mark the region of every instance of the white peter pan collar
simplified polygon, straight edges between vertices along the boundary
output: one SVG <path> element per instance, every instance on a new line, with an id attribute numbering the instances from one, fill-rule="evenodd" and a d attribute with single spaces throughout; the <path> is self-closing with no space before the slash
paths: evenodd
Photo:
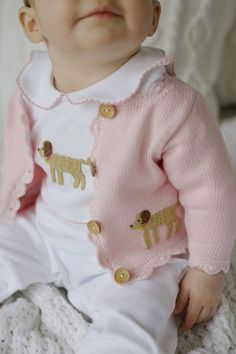
<path id="1" fill-rule="evenodd" d="M 52 79 L 52 65 L 49 57 L 47 51 L 33 51 L 29 61 L 17 78 L 17 83 L 24 97 L 34 105 L 44 109 L 51 109 L 57 105 L 64 97 L 72 104 L 79 104 L 88 101 L 97 102 L 101 104 L 117 104 L 122 102 L 132 96 L 142 86 L 144 79 L 148 73 L 154 69 L 156 73 L 155 77 L 161 78 L 166 70 L 165 67 L 169 67 L 173 66 L 173 57 L 167 57 L 162 49 L 141 46 L 140 51 L 136 54 L 126 63 L 120 68 L 110 75 L 85 89 L 69 93 L 64 93 L 59 91 L 53 86 Z"/>

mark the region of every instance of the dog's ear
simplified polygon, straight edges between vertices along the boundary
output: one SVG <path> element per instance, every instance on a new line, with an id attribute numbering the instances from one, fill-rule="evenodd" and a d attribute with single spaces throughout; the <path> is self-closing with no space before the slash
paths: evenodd
<path id="1" fill-rule="evenodd" d="M 44 141 L 43 144 L 44 156 L 47 158 L 51 156 L 52 154 L 53 149 L 52 145 L 50 141 Z"/>
<path id="2" fill-rule="evenodd" d="M 141 212 L 140 215 L 140 216 L 142 220 L 142 225 L 144 224 L 148 224 L 146 223 L 150 220 L 151 214 L 148 210 L 145 210 Z"/>

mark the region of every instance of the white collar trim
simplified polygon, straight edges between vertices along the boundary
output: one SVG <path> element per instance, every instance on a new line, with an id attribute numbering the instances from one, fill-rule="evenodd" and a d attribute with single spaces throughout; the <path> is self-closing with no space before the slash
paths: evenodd
<path id="1" fill-rule="evenodd" d="M 51 109 L 57 105 L 64 97 L 72 104 L 79 104 L 88 101 L 97 102 L 101 104 L 117 104 L 122 102 L 134 95 L 142 84 L 145 75 L 150 71 L 159 67 L 160 73 L 164 74 L 166 66 L 168 73 L 174 74 L 173 63 L 173 57 L 167 57 L 162 49 L 141 46 L 140 51 L 136 54 L 126 63 L 120 68 L 110 75 L 85 89 L 69 93 L 63 93 L 59 91 L 53 86 L 52 79 L 52 65 L 47 52 L 43 51 L 34 51 L 31 53 L 30 60 L 22 70 L 17 79 L 17 83 L 24 97 L 34 105 L 43 109 Z M 123 85 L 119 85 L 122 81 Z"/>

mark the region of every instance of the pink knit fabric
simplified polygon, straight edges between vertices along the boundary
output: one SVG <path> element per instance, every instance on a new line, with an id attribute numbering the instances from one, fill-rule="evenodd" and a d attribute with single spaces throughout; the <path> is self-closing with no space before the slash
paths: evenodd
<path id="1" fill-rule="evenodd" d="M 231 253 L 235 238 L 236 222 L 235 214 L 236 206 L 236 182 L 217 123 L 208 110 L 202 96 L 188 85 L 170 74 L 166 74 L 164 82 L 160 80 L 148 95 L 143 96 L 137 93 L 124 102 L 110 102 L 116 106 L 117 114 L 113 119 L 105 119 L 98 114 L 91 127 L 95 145 L 90 158 L 96 163 L 97 173 L 95 180 L 95 193 L 91 208 L 91 219 L 98 220 L 102 228 L 99 236 L 90 235 L 90 239 L 97 247 L 98 259 L 101 264 L 113 271 L 121 267 L 128 270 L 132 279 L 141 279 L 149 276 L 154 268 L 168 261 L 171 255 L 181 253 L 189 246 L 189 266 L 201 266 L 206 272 L 213 274 L 221 271 L 228 272 Z M 25 194 L 25 185 L 30 185 L 26 192 L 27 198 L 39 190 L 41 178 L 39 172 L 33 171 L 33 154 L 34 144 L 29 142 L 30 120 L 24 107 L 24 99 L 19 92 L 13 98 L 8 113 L 5 140 L 5 164 L 3 168 L 3 179 L 1 195 L 0 222 L 12 219 L 19 206 L 18 198 Z M 143 231 L 130 229 L 130 225 L 134 223 L 136 215 L 144 210 L 148 210 L 153 214 L 176 203 L 178 198 L 182 206 L 178 208 L 178 215 L 182 221 L 182 227 L 170 239 L 166 239 L 167 231 L 165 224 L 159 227 L 160 242 L 147 249 L 144 244 Z"/>

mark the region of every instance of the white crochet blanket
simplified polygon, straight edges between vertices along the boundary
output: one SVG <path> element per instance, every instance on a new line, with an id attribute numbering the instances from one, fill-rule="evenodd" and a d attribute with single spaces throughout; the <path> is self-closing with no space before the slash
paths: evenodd
<path id="1" fill-rule="evenodd" d="M 77 354 L 83 339 L 86 334 L 89 324 L 75 308 L 71 306 L 67 300 L 65 291 L 62 289 L 57 289 L 54 285 L 36 284 L 24 290 L 26 291 L 16 293 L 5 301 L 0 309 L 0 354 L 34 354 L 38 353 L 59 354 Z M 195 325 L 191 331 L 184 333 L 180 331 L 179 336 L 178 348 L 176 354 L 236 354 L 236 326 L 235 322 L 236 314 L 236 246 L 232 258 L 232 265 L 230 271 L 226 276 L 225 287 L 220 307 L 214 317 L 209 321 L 203 324 Z M 236 168 L 236 158 L 234 153 L 236 145 L 235 137 L 236 135 L 236 116 L 235 119 L 228 121 L 222 125 L 222 131 L 229 151 L 233 166 Z"/>

